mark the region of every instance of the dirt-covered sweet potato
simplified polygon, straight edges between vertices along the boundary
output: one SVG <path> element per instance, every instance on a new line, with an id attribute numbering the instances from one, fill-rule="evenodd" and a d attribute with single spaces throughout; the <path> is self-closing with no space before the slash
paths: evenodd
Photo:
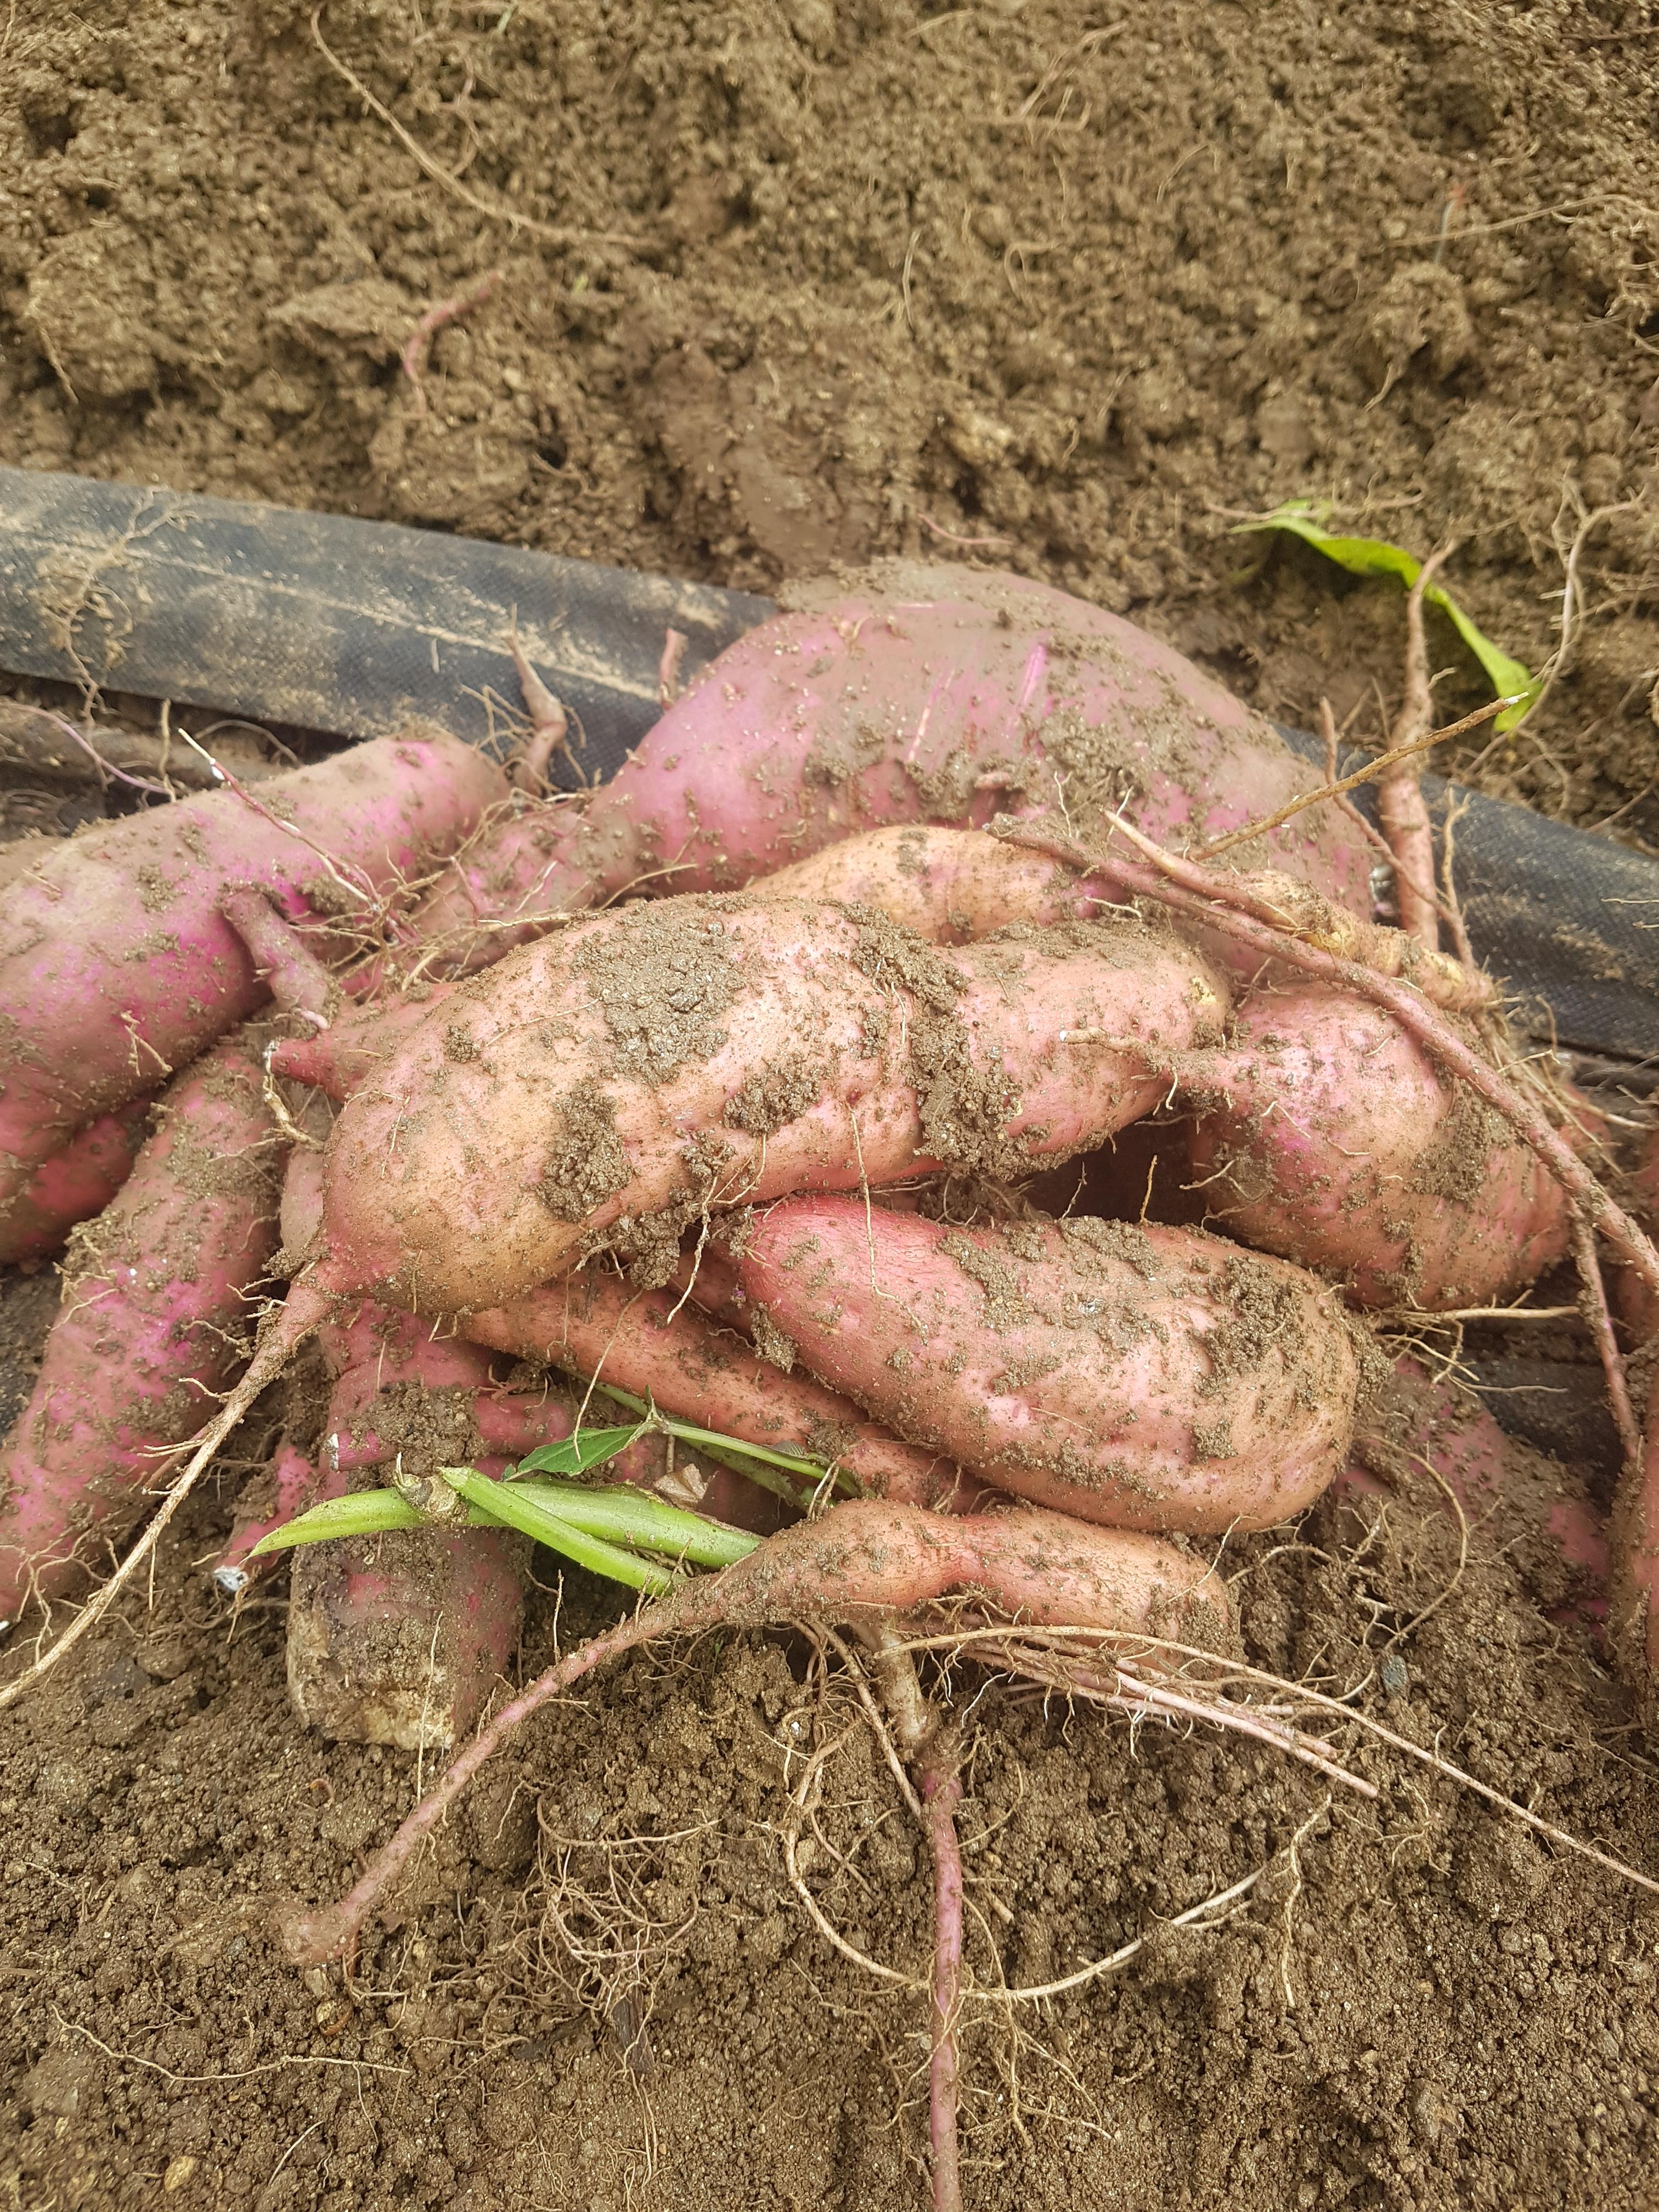
<path id="1" fill-rule="evenodd" d="M 665 1243 L 671 1273 L 682 1224 L 705 1209 L 805 1189 L 858 1188 L 943 1164 L 1010 1175 L 1100 1143 L 1164 1095 L 1168 1055 L 1218 1039 L 1225 991 L 1199 955 L 1125 916 L 1029 933 L 945 954 L 879 916 L 739 896 L 668 901 L 587 921 L 515 953 L 447 999 L 342 1110 L 327 1151 L 322 1255 L 310 1279 L 313 1290 L 370 1292 L 429 1312 L 495 1305 L 548 1280 L 604 1238 L 622 1248 Z"/>
<path id="2" fill-rule="evenodd" d="M 118 1112 L 100 1116 L 38 1166 L 29 1182 L 0 1203 L 0 1265 L 47 1255 L 60 1249 L 72 1227 L 102 1211 L 129 1176 L 147 1134 L 150 1095 L 143 1094 Z"/>
<path id="3" fill-rule="evenodd" d="M 756 879 L 749 887 L 752 896 L 870 906 L 936 944 L 967 944 L 1017 922 L 1044 926 L 1093 917 L 1118 890 L 1109 878 L 1085 877 L 1040 854 L 980 831 L 923 824 L 870 830 L 841 840 L 810 857 Z"/>
<path id="4" fill-rule="evenodd" d="M 770 620 L 726 649 L 667 712 L 617 775 L 589 797 L 501 817 L 458 856 L 418 917 L 424 941 L 462 967 L 494 957 L 515 933 L 478 926 L 526 915 L 517 936 L 535 935 L 550 915 L 589 906 L 637 884 L 656 892 L 734 889 L 864 828 L 930 820 L 975 827 L 1013 806 L 1057 805 L 1086 838 L 1121 805 L 1148 835 L 1185 847 L 1238 829 L 1320 781 L 1267 724 L 1169 647 L 1117 617 L 1039 583 L 943 567 L 888 563 L 861 582 L 811 586 L 799 610 Z M 1362 915 L 1369 913 L 1370 848 L 1343 814 L 1315 807 L 1237 856 L 1241 866 L 1279 866 Z"/>
<path id="5" fill-rule="evenodd" d="M 234 1374 L 251 1316 L 249 1298 L 276 1247 L 282 1144 L 266 1104 L 256 1042 L 241 1035 L 223 1041 L 169 1087 L 157 1108 L 158 1125 L 127 1181 L 100 1217 L 80 1231 L 65 1270 L 64 1308 L 48 1335 L 38 1382 L 0 1456 L 0 1619 L 15 1620 L 32 1593 L 49 1599 L 71 1589 L 143 1512 L 147 1490 L 167 1480 L 166 1449 L 192 1435 L 212 1409 L 212 1397 Z"/>
<path id="6" fill-rule="evenodd" d="M 467 1529 L 453 1535 L 428 1529 L 405 1533 L 392 1546 L 378 1538 L 348 1539 L 301 1547 L 295 1556 L 289 1599 L 288 1679 L 290 1698 L 301 1718 L 333 1740 L 387 1744 L 407 1749 L 448 1749 L 470 1728 L 507 1668 L 521 1626 L 523 1543 L 503 1530 Z"/>
<path id="7" fill-rule="evenodd" d="M 1408 1305 L 1439 1309 L 1486 1305 L 1526 1284 L 1565 1253 L 1570 1215 L 1563 1189 L 1511 1127 L 1464 1085 L 1449 1080 L 1386 1011 L 1344 991 L 1310 985 L 1255 994 L 1240 1007 L 1228 1048 L 1194 1079 L 1194 1091 L 1204 1107 L 1192 1138 L 1193 1182 L 1204 1191 L 1209 1220 L 1230 1237 L 1340 1277 L 1355 1300 L 1370 1306 Z"/>
<path id="8" fill-rule="evenodd" d="M 1357 1335 L 1334 1291 L 1305 1273 L 1194 1231 L 1082 1219 L 966 1229 L 832 1197 L 795 1200 L 756 1212 L 732 1255 L 743 1291 L 802 1365 L 914 1443 L 945 1453 L 980 1480 L 1085 1520 L 1129 1528 L 1204 1533 L 1271 1526 L 1305 1508 L 1344 1463 L 1362 1365 Z"/>
<path id="9" fill-rule="evenodd" d="M 256 805 L 236 793 L 210 793 L 107 823 L 50 848 L 7 888 L 0 939 L 0 1205 L 78 1130 L 154 1087 L 261 1005 L 267 993 L 254 958 L 221 909 L 226 893 L 239 884 L 260 890 L 290 919 L 366 915 L 372 897 L 459 842 L 507 788 L 501 770 L 477 751 L 436 732 L 362 744 L 326 761 L 261 783 Z"/>

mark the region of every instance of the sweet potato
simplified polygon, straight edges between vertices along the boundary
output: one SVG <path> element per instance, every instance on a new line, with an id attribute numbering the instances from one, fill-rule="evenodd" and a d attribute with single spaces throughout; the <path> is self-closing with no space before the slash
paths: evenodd
<path id="1" fill-rule="evenodd" d="M 1138 1531 L 1089 1528 L 1066 1516 L 1029 1506 L 953 1517 L 872 1500 L 843 1503 L 823 1519 L 793 1528 L 724 1574 L 719 1619 L 737 1625 L 763 1625 L 795 1619 L 841 1620 L 872 1607 L 907 1613 L 957 1591 L 979 1594 L 998 1610 L 1030 1626 L 1074 1626 L 1156 1634 L 1224 1653 L 1232 1639 L 1231 1607 L 1224 1585 L 1209 1562 Z M 682 1602 L 691 1618 L 714 1597 L 714 1589 L 693 1585 Z"/>
<path id="2" fill-rule="evenodd" d="M 384 1538 L 349 1539 L 301 1548 L 294 1562 L 289 1613 L 288 1676 L 290 1698 L 301 1718 L 331 1739 L 393 1745 L 404 1749 L 448 1748 L 470 1729 L 506 1668 L 515 1644 L 521 1620 L 523 1542 L 502 1531 L 471 1528 L 455 1535 L 422 1529 L 402 1534 L 392 1547 Z"/>
<path id="3" fill-rule="evenodd" d="M 837 842 L 811 858 L 756 879 L 747 895 L 754 898 L 787 898 L 806 903 L 861 904 L 875 908 L 933 944 L 969 943 L 1018 921 L 1046 925 L 1095 915 L 1112 897 L 1112 886 L 984 834 L 929 825 L 868 831 Z M 271 1049 L 271 1066 L 277 1075 L 319 1087 L 331 1098 L 343 1102 L 384 1065 L 397 1048 L 459 987 L 451 980 L 422 983 L 412 994 L 381 996 L 343 1013 L 316 1036 L 279 1041 Z"/>
<path id="4" fill-rule="evenodd" d="M 257 804 L 234 793 L 209 793 L 106 824 L 51 848 L 9 888 L 0 938 L 0 1055 L 6 1066 L 0 1104 L 0 1205 L 28 1183 L 36 1170 L 77 1130 L 124 1105 L 193 1058 L 260 1004 L 266 994 L 253 959 L 220 908 L 228 889 L 240 883 L 261 889 L 291 918 L 367 912 L 370 897 L 458 841 L 506 787 L 501 770 L 476 751 L 438 732 L 374 741 L 261 785 Z"/>
<path id="5" fill-rule="evenodd" d="M 872 907 L 934 944 L 970 943 L 1016 922 L 1044 926 L 1093 917 L 1115 894 L 1110 880 L 1082 877 L 1047 857 L 985 833 L 928 824 L 873 830 L 849 836 L 804 860 L 752 881 L 750 896 Z"/>
<path id="6" fill-rule="evenodd" d="M 463 1325 L 471 1340 L 524 1358 L 570 1368 L 647 1398 L 672 1417 L 777 1451 L 834 1462 L 869 1495 L 947 1510 L 959 1510 L 973 1495 L 949 1460 L 899 1442 L 863 1417 L 847 1400 L 804 1376 L 783 1375 L 738 1338 L 715 1328 L 694 1304 L 673 1312 L 677 1302 L 661 1291 L 632 1292 L 615 1274 L 592 1269 L 575 1273 L 500 1308 L 471 1314 Z"/>
<path id="7" fill-rule="evenodd" d="M 1560 1186 L 1510 1127 L 1462 1085 L 1448 1082 L 1425 1052 L 1383 1010 L 1341 991 L 1310 985 L 1254 994 L 1239 1011 L 1229 1048 L 1195 1082 L 1196 1095 L 1210 1102 L 1192 1136 L 1193 1180 L 1203 1188 L 1212 1222 L 1246 1243 L 1340 1277 L 1352 1297 L 1364 1305 L 1443 1308 L 1485 1304 L 1528 1283 L 1565 1253 L 1570 1234 L 1569 1206 Z"/>
<path id="8" fill-rule="evenodd" d="M 116 1113 L 100 1116 L 40 1165 L 27 1185 L 0 1203 L 0 1265 L 47 1255 L 61 1249 L 72 1226 L 102 1211 L 129 1176 L 145 1138 L 152 1096 L 143 1094 Z"/>
<path id="9" fill-rule="evenodd" d="M 329 1476 L 285 1434 L 268 1465 L 248 1481 L 238 1496 L 231 1536 L 213 1569 L 213 1580 L 222 1595 L 235 1597 L 275 1567 L 276 1554 L 252 1556 L 255 1547 L 264 1536 L 323 1500 L 342 1493 L 344 1478 Z"/>
<path id="10" fill-rule="evenodd" d="M 1340 1468 L 1350 1438 L 1361 1363 L 1355 1334 L 1334 1291 L 1302 1271 L 1246 1253 L 1201 1231 L 1080 1219 L 964 1230 L 836 1198 L 799 1199 L 757 1213 L 733 1255 L 741 1287 L 804 1366 L 914 1443 L 945 1453 L 980 1480 L 1082 1519 L 1126 1528 L 1207 1533 L 1272 1526 L 1305 1508 Z"/>
<path id="11" fill-rule="evenodd" d="M 1659 1697 L 1659 1351 L 1651 1339 L 1648 1348 L 1631 1363 L 1638 1406 L 1643 1408 L 1643 1449 L 1639 1465 L 1626 1469 L 1615 1498 L 1612 1546 L 1613 1569 L 1610 1616 L 1615 1645 L 1622 1657 L 1627 1678 L 1642 1687 L 1650 1716 Z"/>
<path id="12" fill-rule="evenodd" d="M 290 1697 L 301 1717 L 334 1738 L 410 1747 L 447 1746 L 470 1726 L 510 1654 L 522 1614 L 522 1547 L 487 1531 L 419 1530 L 388 1547 L 380 1540 L 343 1540 L 299 1553 L 290 1586 L 288 1670 Z M 471 1457 L 478 1437 L 470 1415 L 473 1395 L 489 1385 L 489 1360 L 471 1346 L 440 1339 L 411 1316 L 368 1304 L 321 1331 L 323 1352 L 337 1372 L 319 1454 L 320 1492 L 337 1495 L 365 1468 L 394 1461 L 409 1477 L 434 1476 L 439 1465 Z"/>
<path id="13" fill-rule="evenodd" d="M 459 855 L 417 918 L 425 946 L 444 945 L 453 965 L 475 965 L 544 926 L 547 915 L 586 907 L 636 884 L 673 891 L 734 889 L 863 828 L 931 820 L 978 826 L 1018 801 L 1054 805 L 1060 793 L 1079 833 L 1090 836 L 1120 802 L 1151 836 L 1184 846 L 1241 827 L 1318 782 L 1267 724 L 1170 648 L 1115 616 L 1037 583 L 947 568 L 888 564 L 859 588 L 812 586 L 813 608 L 777 617 L 729 647 L 667 712 L 617 775 L 589 798 L 501 818 Z M 1316 807 L 1239 856 L 1243 866 L 1279 865 L 1361 914 L 1369 913 L 1370 849 L 1340 812 Z M 531 916 L 516 932 L 477 925 Z"/>
<path id="14" fill-rule="evenodd" d="M 146 1488 L 166 1479 L 165 1452 L 199 1427 L 215 1393 L 234 1370 L 250 1298 L 276 1246 L 281 1145 L 265 1103 L 256 1042 L 241 1034 L 216 1046 L 162 1095 L 156 1133 L 144 1146 L 131 1176 L 95 1224 L 82 1231 L 65 1271 L 64 1305 L 48 1337 L 38 1382 L 0 1457 L 0 1618 L 15 1620 L 32 1591 L 48 1598 L 67 1592 L 94 1562 L 98 1546 L 117 1540 L 143 1510 Z"/>
<path id="15" fill-rule="evenodd" d="M 1225 992 L 1199 955 L 1123 916 L 941 953 L 878 917 L 741 897 L 674 900 L 576 923 L 556 939 L 522 949 L 445 1000 L 343 1109 L 328 1149 L 323 1243 L 313 1291 L 368 1291 L 428 1312 L 495 1305 L 562 1272 L 604 1234 L 620 1245 L 666 1242 L 672 1270 L 680 1223 L 711 1205 L 893 1181 L 941 1163 L 1006 1174 L 1087 1148 L 1146 1111 L 1164 1094 L 1166 1055 L 1218 1037 Z"/>
<path id="16" fill-rule="evenodd" d="M 319 1089 L 330 1099 L 342 1103 L 387 1062 L 398 1045 L 415 1031 L 457 987 L 453 982 L 439 982 L 415 995 L 376 999 L 345 1012 L 326 1029 L 307 1037 L 281 1039 L 270 1048 L 270 1060 L 274 1075 Z"/>
<path id="17" fill-rule="evenodd" d="M 1631 1267 L 1618 1267 L 1613 1286 L 1614 1308 L 1633 1340 L 1639 1345 L 1659 1334 L 1659 1296 Z M 1641 1145 L 1636 1163 L 1629 1178 L 1629 1204 L 1650 1236 L 1659 1234 L 1659 1127 L 1650 1128 Z"/>

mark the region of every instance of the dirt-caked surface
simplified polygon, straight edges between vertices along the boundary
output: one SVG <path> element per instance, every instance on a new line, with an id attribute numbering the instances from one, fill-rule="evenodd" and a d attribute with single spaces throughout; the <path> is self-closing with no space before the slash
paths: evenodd
<path id="1" fill-rule="evenodd" d="M 1447 580 L 1491 636 L 1534 668 L 1568 645 L 1550 696 L 1512 744 L 1481 732 L 1452 756 L 1482 787 L 1659 849 L 1655 466 L 1659 455 L 1659 21 L 1643 0 L 1467 0 L 1464 5 L 895 0 L 18 0 L 0 9 L 0 461 L 392 519 L 764 591 L 883 554 L 992 563 L 1060 585 L 1165 635 L 1268 714 L 1310 725 L 1321 696 L 1374 739 L 1399 699 L 1401 594 L 1231 524 L 1294 496 L 1334 501 L 1336 526 L 1427 551 L 1458 537 Z M 280 1578 L 234 1617 L 208 1581 L 245 1466 L 228 1466 L 165 1544 L 155 1581 L 0 1728 L 0 2199 L 27 2212 L 153 2205 L 597 2212 L 924 2203 L 927 1856 L 844 1676 L 804 1638 L 743 1637 L 648 1652 L 536 1720 L 446 1827 L 398 1927 L 371 1929 L 350 1972 L 291 1969 L 270 1934 L 273 1899 L 331 1899 L 416 1798 L 432 1758 L 324 1743 L 288 1707 Z M 969 1911 L 964 2194 L 971 2212 L 1644 2208 L 1659 2200 L 1659 1899 L 1345 1721 L 1328 1725 L 1360 1790 L 1239 1738 L 1141 1729 L 961 1666 Z M 1315 1684 L 1536 1814 L 1659 1880 L 1659 1773 L 1543 1521 L 1586 1473 L 1522 1457 L 1467 1544 L 1429 1477 L 1322 1503 L 1292 1528 L 1229 1546 L 1249 1658 Z M 609 1593 L 541 1555 L 518 1673 L 613 1614 Z M 50 1267 L 3 1279 L 0 1424 L 21 1405 L 58 1288 Z M 0 765 L 0 830 L 65 833 L 103 811 L 95 787 Z M 1437 617 L 1430 638 L 1445 715 L 1480 703 L 1474 664 Z M 907 1978 L 885 1982 L 829 1944 L 786 1875 L 782 1838 L 846 1944 Z M 472 301 L 435 334 L 418 386 L 399 358 L 428 308 Z M 997 1994 L 1060 1981 L 1143 1938 L 1113 1972 L 1037 2002 Z M 1504 1349 L 1584 1359 L 1589 1340 L 1568 1329 Z M 1170 1923 L 1255 1875 L 1231 1905 Z"/>

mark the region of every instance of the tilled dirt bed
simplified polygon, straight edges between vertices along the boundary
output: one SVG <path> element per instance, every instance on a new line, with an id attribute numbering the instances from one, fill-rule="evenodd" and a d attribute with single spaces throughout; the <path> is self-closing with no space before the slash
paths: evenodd
<path id="1" fill-rule="evenodd" d="M 399 520 L 757 589 L 895 551 L 1007 566 L 1130 614 L 1283 720 L 1310 721 L 1321 695 L 1373 738 L 1399 693 L 1400 597 L 1228 525 L 1288 496 L 1334 498 L 1345 525 L 1426 550 L 1458 535 L 1450 580 L 1488 632 L 1534 666 L 1557 645 L 1568 556 L 1584 586 L 1565 672 L 1516 744 L 1478 735 L 1458 758 L 1484 788 L 1659 847 L 1654 469 L 1659 431 L 1659 21 L 1640 0 L 1433 6 L 891 0 L 334 0 L 16 3 L 0 13 L 0 460 Z M 372 1934 L 352 1972 L 291 1971 L 268 1932 L 274 1896 L 332 1897 L 422 1786 L 414 1755 L 323 1743 L 287 1708 L 281 1583 L 233 1620 L 206 1580 L 243 1467 L 229 1462 L 165 1547 L 152 1589 L 0 1725 L 0 2199 L 31 2211 L 133 2206 L 565 2208 L 912 2207 L 925 2201 L 921 2007 L 833 1952 L 801 1912 L 780 1851 L 802 1752 L 835 1742 L 805 1865 L 824 1910 L 854 1947 L 913 1974 L 928 1954 L 928 1866 L 885 1765 L 805 1639 L 741 1638 L 647 1653 L 532 1723 L 446 1830 L 400 1927 Z M 1659 2197 L 1659 1901 L 1358 1735 L 1337 1737 L 1372 1801 L 1237 1739 L 1128 1729 L 962 1668 L 970 1964 L 979 1987 L 1046 1983 L 1145 1935 L 1121 1972 L 1035 2008 L 975 2004 L 965 2035 L 965 2197 L 992 2208 L 1647 2207 Z M 1659 1875 L 1659 1773 L 1539 1526 L 1540 1501 L 1606 1480 L 1516 1451 L 1513 1491 L 1473 1528 L 1467 1564 L 1432 1486 L 1337 1503 L 1231 1551 L 1249 1656 L 1344 1692 L 1388 1727 L 1635 1867 Z M 51 1267 L 0 1280 L 0 1423 L 20 1404 L 58 1292 Z M 518 1671 L 613 1615 L 609 1591 L 576 1574 L 532 1597 Z M 398 358 L 420 313 L 501 268 L 489 301 L 438 336 L 419 413 Z M 70 831 L 99 801 L 9 778 L 3 834 Z M 1449 631 L 1434 633 L 1447 714 L 1482 696 Z M 1266 1864 L 1268 1871 L 1220 1925 L 1165 1923 Z M 1497 1349 L 1588 1359 L 1575 1330 Z"/>

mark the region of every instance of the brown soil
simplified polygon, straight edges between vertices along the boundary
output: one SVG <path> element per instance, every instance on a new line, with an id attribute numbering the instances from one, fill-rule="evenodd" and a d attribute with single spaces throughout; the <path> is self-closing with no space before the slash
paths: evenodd
<path id="1" fill-rule="evenodd" d="M 1372 734 L 1399 686 L 1400 600 L 1294 548 L 1228 537 L 1225 514 L 1309 494 L 1418 550 L 1462 533 L 1450 580 L 1491 635 L 1534 665 L 1551 649 L 1576 510 L 1609 507 L 1583 552 L 1589 619 L 1541 718 L 1478 771 L 1486 787 L 1659 847 L 1653 470 L 1659 430 L 1659 43 L 1638 0 L 1362 0 L 1325 15 L 1280 0 L 676 0 L 625 9 L 592 0 L 332 0 L 315 36 L 305 0 L 21 0 L 0 12 L 0 459 L 411 520 L 757 588 L 884 552 L 993 560 L 1133 614 L 1275 715 L 1308 721 L 1322 691 Z M 542 1722 L 447 1836 L 419 1916 L 368 1946 L 351 1990 L 280 1963 L 260 1909 L 273 1891 L 331 1896 L 416 1794 L 413 1757 L 322 1745 L 287 1710 L 278 1597 L 228 1623 L 203 1583 L 228 1498 L 186 1515 L 154 1595 L 0 1729 L 3 2172 L 18 2206 L 577 2207 L 918 2204 L 917 2011 L 829 1953 L 789 1894 L 776 1846 L 791 1754 L 846 1725 L 840 1693 L 822 1711 L 805 1648 L 748 1638 L 639 1662 Z M 1659 2112 L 1659 1923 L 1650 1899 L 1394 1761 L 1357 1751 L 1382 1799 L 1339 1797 L 1287 1856 L 1325 1786 L 1259 1750 L 1143 1734 L 995 1689 L 975 1704 L 967 1812 L 976 1976 L 1040 1981 L 1147 1929 L 1150 1948 L 1121 1975 L 1024 2021 L 969 2033 L 971 2207 L 1647 2206 Z M 1583 1627 L 1546 1617 L 1567 1595 L 1536 1530 L 1536 1468 L 1476 1534 L 1472 1566 L 1363 1693 L 1389 1723 L 1641 1867 L 1659 1869 L 1659 1796 L 1646 1747 Z M 1376 1507 L 1326 1504 L 1291 1534 L 1241 1547 L 1248 1643 L 1264 1663 L 1353 1683 L 1452 1575 L 1450 1525 L 1414 1493 Z M 926 1874 L 884 1770 L 857 1729 L 828 1763 L 812 1883 L 849 1938 L 914 1968 L 926 1946 Z M 0 1316 L 0 1419 L 15 1406 L 56 1290 L 44 1273 L 10 1279 Z M 397 362 L 419 314 L 500 265 L 505 282 L 434 341 L 419 413 Z M 95 795 L 7 770 L 4 828 L 73 829 Z M 1273 1858 L 1273 1872 L 1223 1929 L 1159 1933 L 1164 1918 Z M 1435 631 L 1446 709 L 1477 703 L 1461 649 Z M 532 1610 L 523 1666 L 550 1648 L 551 1600 Z M 588 1586 L 567 1595 L 562 1635 L 599 1618 Z M 423 173 L 388 115 L 456 182 Z M 568 1938 L 628 1955 L 574 1966 Z"/>

